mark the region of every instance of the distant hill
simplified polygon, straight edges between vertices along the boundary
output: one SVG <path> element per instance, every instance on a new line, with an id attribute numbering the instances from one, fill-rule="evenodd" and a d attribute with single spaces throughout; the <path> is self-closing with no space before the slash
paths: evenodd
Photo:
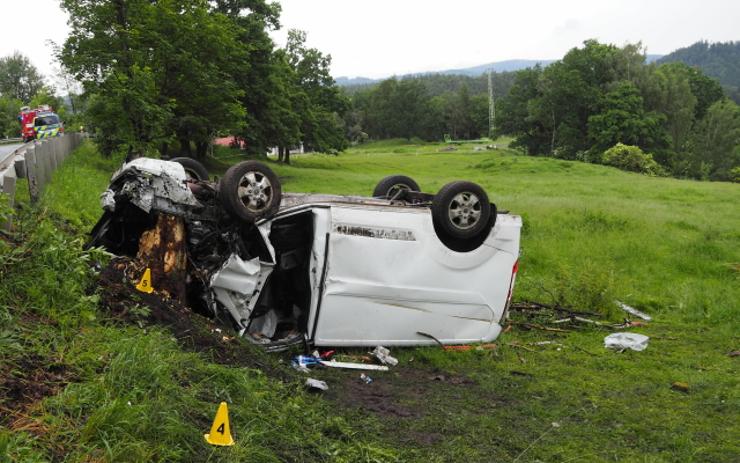
<path id="1" fill-rule="evenodd" d="M 728 95 L 740 103 L 740 41 L 720 43 L 712 43 L 701 41 L 690 46 L 679 49 L 661 58 L 657 63 L 682 62 L 690 66 L 699 67 L 706 74 L 719 80 Z"/>
<path id="2" fill-rule="evenodd" d="M 411 77 L 416 77 L 430 75 L 459 75 L 471 77 L 478 77 L 486 73 L 490 70 L 500 73 L 511 72 L 533 67 L 539 64 L 544 67 L 556 61 L 551 59 L 536 60 L 520 59 L 513 59 L 484 64 L 465 68 L 444 70 L 440 71 L 432 71 L 424 73 L 408 74 L 400 76 L 400 78 Z M 374 79 L 363 77 L 347 77 L 343 76 L 335 79 L 336 83 L 340 86 L 345 87 L 349 87 L 371 85 L 379 82 L 384 79 Z M 652 54 L 646 56 L 646 61 L 650 63 L 660 59 L 663 55 Z"/>

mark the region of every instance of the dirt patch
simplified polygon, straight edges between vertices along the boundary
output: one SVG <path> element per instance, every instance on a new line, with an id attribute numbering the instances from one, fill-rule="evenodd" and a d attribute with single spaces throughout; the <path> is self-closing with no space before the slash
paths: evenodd
<path id="1" fill-rule="evenodd" d="M 34 353 L 23 355 L 16 360 L 13 365 L 6 366 L 0 373 L 0 423 L 9 425 L 13 429 L 13 424 L 19 419 L 24 417 L 27 410 L 46 397 L 55 395 L 69 383 L 72 375 L 67 366 L 52 359 L 46 358 Z"/>
<path id="2" fill-rule="evenodd" d="M 477 383 L 468 377 L 457 375 L 452 375 L 435 370 L 428 370 L 416 367 L 399 366 L 387 373 L 368 373 L 375 379 L 369 385 L 361 380 L 359 371 L 328 372 L 325 376 L 330 383 L 330 389 L 326 397 L 339 403 L 344 406 L 372 413 L 381 417 L 416 418 L 424 416 L 428 411 L 427 405 L 436 398 L 442 396 L 455 398 L 463 390 L 471 388 L 478 389 Z"/>
<path id="3" fill-rule="evenodd" d="M 198 314 L 177 300 L 156 292 L 148 294 L 135 290 L 136 275 L 141 275 L 144 270 L 129 258 L 114 258 L 100 273 L 98 283 L 101 290 L 101 308 L 109 312 L 112 318 L 141 326 L 152 325 L 163 326 L 171 332 L 183 349 L 208 354 L 216 363 L 233 366 L 240 366 L 260 369 L 270 376 L 285 380 L 293 379 L 291 372 L 271 364 L 264 353 L 237 336 L 232 328 L 219 324 L 213 320 Z"/>

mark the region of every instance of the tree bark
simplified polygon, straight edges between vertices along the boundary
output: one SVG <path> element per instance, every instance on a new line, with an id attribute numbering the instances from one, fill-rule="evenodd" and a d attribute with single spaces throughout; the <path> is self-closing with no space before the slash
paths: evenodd
<path id="1" fill-rule="evenodd" d="M 140 238 L 136 260 L 142 264 L 142 268 L 150 268 L 152 280 L 151 284 L 155 291 L 167 294 L 171 297 L 185 303 L 186 293 L 186 267 L 187 263 L 185 245 L 185 228 L 183 219 L 172 215 L 160 214 L 154 228 L 143 233 Z"/>

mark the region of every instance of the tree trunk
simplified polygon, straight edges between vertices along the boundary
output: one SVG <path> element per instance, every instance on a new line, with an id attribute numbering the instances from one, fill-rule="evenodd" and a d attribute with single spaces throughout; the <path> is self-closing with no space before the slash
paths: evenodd
<path id="1" fill-rule="evenodd" d="M 283 159 L 283 162 L 286 164 L 290 164 L 290 148 L 288 147 L 286 147 Z"/>
<path id="2" fill-rule="evenodd" d="M 207 153 L 208 146 L 208 142 L 202 141 L 198 141 L 200 142 L 196 142 L 196 156 L 201 159 L 205 157 Z"/>
<path id="3" fill-rule="evenodd" d="M 179 137 L 180 148 L 181 152 L 180 154 L 186 156 L 191 157 L 192 155 L 190 140 L 185 137 Z"/>
<path id="4" fill-rule="evenodd" d="M 183 219 L 172 215 L 160 214 L 154 228 L 143 233 L 139 241 L 139 247 L 136 258 L 142 265 L 142 270 L 148 267 L 151 271 L 151 285 L 154 290 L 168 295 L 173 298 L 185 303 L 186 293 L 186 267 L 187 263 L 185 247 L 185 228 Z"/>

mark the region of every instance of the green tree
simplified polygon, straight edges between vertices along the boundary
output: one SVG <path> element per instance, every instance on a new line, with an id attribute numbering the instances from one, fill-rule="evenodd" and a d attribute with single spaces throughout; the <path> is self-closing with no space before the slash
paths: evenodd
<path id="1" fill-rule="evenodd" d="M 18 119 L 19 110 L 22 105 L 21 101 L 11 97 L 0 96 L 0 137 L 20 137 L 20 125 Z"/>
<path id="2" fill-rule="evenodd" d="M 592 144 L 592 149 L 602 151 L 618 143 L 638 146 L 644 149 L 650 149 L 662 146 L 664 142 L 664 134 L 662 127 L 663 117 L 655 113 L 645 113 L 643 99 L 635 85 L 628 81 L 622 81 L 604 96 L 600 105 L 602 109 L 599 113 L 588 117 L 588 128 L 589 138 Z"/>
<path id="3" fill-rule="evenodd" d="M 60 52 L 60 60 L 91 96 L 88 127 L 96 127 L 105 153 L 120 150 L 140 153 L 166 146 L 174 139 L 180 140 L 181 148 L 188 153 L 193 142 L 199 154 L 203 154 L 210 138 L 217 130 L 238 127 L 245 115 L 238 99 L 242 93 L 229 77 L 234 73 L 231 63 L 239 63 L 243 52 L 236 38 L 237 27 L 224 14 L 210 11 L 210 3 L 205 0 L 164 0 L 156 2 L 145 0 L 62 0 L 62 5 L 70 14 L 70 34 Z"/>
<path id="4" fill-rule="evenodd" d="M 296 110 L 302 119 L 301 124 L 302 140 L 306 148 L 317 151 L 330 152 L 346 149 L 345 127 L 341 115 L 349 108 L 349 102 L 336 85 L 330 73 L 331 56 L 324 54 L 317 49 L 306 47 L 306 32 L 290 29 L 285 50 L 288 62 L 293 70 L 293 84 L 291 88 L 295 96 Z"/>
<path id="5" fill-rule="evenodd" d="M 676 154 L 684 151 L 693 124 L 697 101 L 691 90 L 688 69 L 680 64 L 668 64 L 659 66 L 654 74 L 658 91 L 657 110 L 665 116 L 664 126 L 669 138 L 669 146 L 673 154 L 669 153 L 663 155 L 657 160 L 664 165 L 671 165 L 675 160 Z"/>
<path id="6" fill-rule="evenodd" d="M 0 95 L 18 100 L 24 104 L 28 104 L 33 96 L 44 87 L 43 77 L 33 65 L 28 58 L 19 52 L 12 53 L 12 55 L 0 58 Z"/>
<path id="7" fill-rule="evenodd" d="M 705 116 L 697 125 L 691 139 L 690 155 L 682 166 L 684 174 L 695 177 L 706 177 L 713 180 L 733 180 L 732 170 L 740 167 L 740 106 L 726 98 L 716 102 L 709 107 Z"/>

